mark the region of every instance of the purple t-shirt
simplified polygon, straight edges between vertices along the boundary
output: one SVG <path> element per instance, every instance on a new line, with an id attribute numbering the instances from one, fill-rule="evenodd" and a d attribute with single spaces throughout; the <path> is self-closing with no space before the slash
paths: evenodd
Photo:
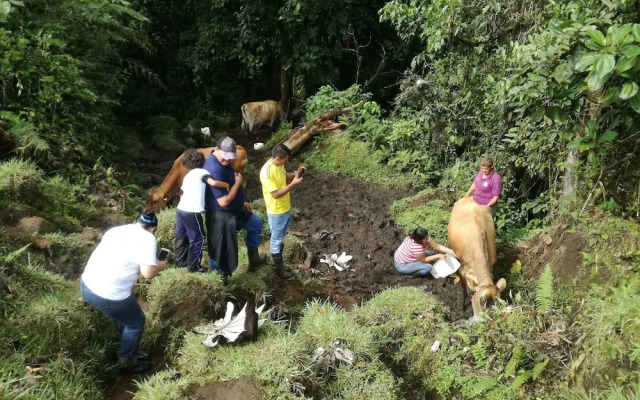
<path id="1" fill-rule="evenodd" d="M 501 195 L 503 183 L 501 178 L 497 172 L 493 171 L 491 173 L 487 178 L 483 178 L 482 170 L 480 170 L 474 179 L 475 187 L 473 198 L 479 205 L 487 205 L 493 197 Z"/>

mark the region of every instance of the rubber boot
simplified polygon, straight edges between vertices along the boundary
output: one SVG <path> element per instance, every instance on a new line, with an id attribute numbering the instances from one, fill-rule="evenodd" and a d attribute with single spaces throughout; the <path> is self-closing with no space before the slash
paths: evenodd
<path id="1" fill-rule="evenodd" d="M 282 279 L 292 279 L 293 275 L 290 269 L 284 266 L 283 258 L 281 253 L 276 254 L 271 254 L 273 262 L 274 269 L 275 269 L 278 276 Z"/>
<path id="2" fill-rule="evenodd" d="M 248 253 L 249 263 L 248 270 L 249 272 L 253 272 L 257 270 L 258 266 L 266 262 L 266 256 L 260 257 L 259 252 L 257 248 L 248 248 Z"/>

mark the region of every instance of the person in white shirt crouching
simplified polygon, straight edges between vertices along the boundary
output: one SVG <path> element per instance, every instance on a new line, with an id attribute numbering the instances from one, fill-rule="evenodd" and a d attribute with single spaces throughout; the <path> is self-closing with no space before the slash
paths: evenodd
<path id="1" fill-rule="evenodd" d="M 116 320 L 118 324 L 119 348 L 117 353 L 120 373 L 140 373 L 148 371 L 152 366 L 149 356 L 140 352 L 138 348 L 145 324 L 145 316 L 131 290 L 140 275 L 149 280 L 166 268 L 166 262 L 157 260 L 156 255 L 157 245 L 155 235 L 158 223 L 155 213 L 151 211 L 145 211 L 136 223 L 115 227 L 108 230 L 90 257 L 81 278 L 81 293 L 86 302 L 104 314 Z"/>

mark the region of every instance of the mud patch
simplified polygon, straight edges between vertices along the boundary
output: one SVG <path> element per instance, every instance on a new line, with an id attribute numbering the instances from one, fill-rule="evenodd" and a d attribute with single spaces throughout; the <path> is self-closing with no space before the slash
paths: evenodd
<path id="1" fill-rule="evenodd" d="M 376 185 L 319 171 L 309 170 L 305 176 L 305 182 L 292 192 L 292 206 L 297 210 L 292 219 L 290 230 L 294 232 L 310 252 L 305 262 L 293 264 L 303 282 L 307 282 L 310 297 L 330 298 L 346 309 L 362 303 L 386 288 L 401 286 L 419 286 L 436 297 L 451 308 L 451 317 L 455 319 L 470 316 L 470 310 L 463 311 L 461 286 L 454 285 L 452 280 L 431 280 L 427 278 L 412 279 L 398 274 L 393 263 L 393 253 L 404 237 L 391 219 L 390 206 L 394 201 L 412 194 L 404 192 L 391 191 Z M 353 256 L 348 270 L 340 272 L 319 262 L 323 254 L 339 253 L 344 252 Z"/>
<path id="2" fill-rule="evenodd" d="M 191 398 L 195 400 L 209 400 L 213 399 L 218 400 L 257 400 L 262 399 L 264 395 L 258 383 L 251 377 L 245 377 L 224 382 L 217 382 L 200 386 L 195 386 L 191 388 Z"/>
<path id="3" fill-rule="evenodd" d="M 569 283 L 580 276 L 580 269 L 582 262 L 582 252 L 586 245 L 584 238 L 580 234 L 573 232 L 569 232 L 566 227 L 561 227 L 550 234 L 544 233 L 522 243 L 519 247 L 522 255 L 523 269 L 527 278 L 532 279 L 538 279 L 545 265 L 549 264 L 552 269 L 553 276 L 564 282 Z"/>

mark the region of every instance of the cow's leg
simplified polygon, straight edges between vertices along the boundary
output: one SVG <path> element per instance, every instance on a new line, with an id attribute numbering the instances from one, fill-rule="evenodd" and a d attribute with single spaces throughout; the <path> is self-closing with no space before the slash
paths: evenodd
<path id="1" fill-rule="evenodd" d="M 467 311 L 467 303 L 468 299 L 467 284 L 466 279 L 463 274 L 459 274 L 462 293 L 462 297 L 463 311 Z"/>

